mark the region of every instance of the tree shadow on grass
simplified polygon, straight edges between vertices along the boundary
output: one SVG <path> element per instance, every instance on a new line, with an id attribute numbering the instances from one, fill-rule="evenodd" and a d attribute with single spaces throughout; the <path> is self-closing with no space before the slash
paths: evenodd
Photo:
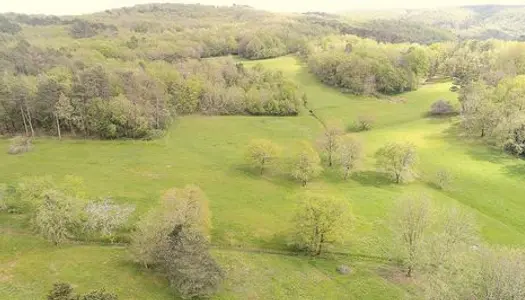
<path id="1" fill-rule="evenodd" d="M 458 114 L 438 115 L 432 115 L 431 113 L 427 112 L 422 112 L 421 116 L 426 119 L 432 124 L 441 124 L 448 123 L 453 126 L 457 126 L 454 123 Z"/>
<path id="2" fill-rule="evenodd" d="M 356 172 L 352 174 L 351 179 L 363 185 L 378 187 L 386 186 L 390 185 L 394 185 L 394 182 L 383 173 L 375 171 L 363 171 L 359 172 Z"/>
<path id="3" fill-rule="evenodd" d="M 504 168 L 505 174 L 506 174 L 512 177 L 519 178 L 525 178 L 525 163 L 522 161 L 520 161 L 520 163 L 514 165 L 510 165 L 504 166 Z"/>
<path id="4" fill-rule="evenodd" d="M 245 177 L 254 180 L 262 180 L 267 181 L 280 186 L 286 187 L 290 187 L 291 185 L 298 184 L 288 173 L 284 172 L 279 168 L 271 167 L 271 166 L 266 169 L 262 175 L 261 175 L 259 170 L 248 165 L 237 165 L 230 169 L 232 173 L 236 175 Z"/>
<path id="5" fill-rule="evenodd" d="M 458 122 L 438 134 L 432 135 L 429 137 L 436 139 L 443 140 L 452 145 L 466 149 L 466 153 L 473 159 L 479 161 L 487 161 L 493 163 L 501 163 L 508 159 L 509 155 L 506 154 L 499 148 L 489 144 L 486 140 L 478 136 L 466 135 L 462 130 Z"/>
<path id="6" fill-rule="evenodd" d="M 467 152 L 474 160 L 483 161 L 487 161 L 493 163 L 501 163 L 510 158 L 510 156 L 506 154 L 496 147 L 484 144 L 480 144 L 469 148 Z"/>

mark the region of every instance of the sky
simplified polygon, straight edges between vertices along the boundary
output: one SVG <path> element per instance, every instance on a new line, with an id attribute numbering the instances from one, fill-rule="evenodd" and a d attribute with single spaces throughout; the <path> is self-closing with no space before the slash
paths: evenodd
<path id="1" fill-rule="evenodd" d="M 191 0 L 181 1 L 159 0 L 42 0 L 0 0 L 0 12 L 13 12 L 35 14 L 53 14 L 57 15 L 90 13 L 112 8 L 127 6 L 144 3 L 161 2 L 197 3 L 215 5 L 230 5 L 234 3 L 252 6 L 256 8 L 273 11 L 292 12 L 318 11 L 331 12 L 354 10 L 406 8 L 408 9 L 441 7 L 447 6 L 473 5 L 494 3 L 503 4 L 525 4 L 525 0 L 409 0 L 400 1 L 384 0 L 238 0 L 234 1 L 230 0 L 201 0 L 195 1 Z"/>

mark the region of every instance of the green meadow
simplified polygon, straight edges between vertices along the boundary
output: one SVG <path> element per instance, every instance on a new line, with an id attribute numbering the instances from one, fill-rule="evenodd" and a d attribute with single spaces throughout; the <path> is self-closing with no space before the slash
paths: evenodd
<path id="1" fill-rule="evenodd" d="M 423 85 L 418 91 L 403 94 L 391 99 L 380 99 L 351 96 L 320 84 L 294 56 L 275 59 L 244 63 L 249 66 L 259 62 L 267 67 L 281 70 L 307 94 L 310 108 L 324 121 L 339 119 L 349 126 L 361 115 L 373 116 L 377 122 L 372 130 L 353 134 L 363 142 L 366 156 L 358 171 L 347 181 L 343 181 L 337 169 L 327 169 L 306 188 L 345 199 L 350 203 L 354 217 L 349 239 L 325 257 L 316 259 L 295 255 L 287 251 L 287 236 L 298 199 L 305 189 L 288 175 L 288 164 L 302 141 L 314 142 L 323 129 L 322 125 L 305 110 L 297 117 L 262 117 L 234 116 L 222 117 L 190 116 L 177 118 L 165 136 L 155 141 L 113 141 L 37 139 L 33 151 L 15 157 L 0 150 L 0 183 L 16 183 L 20 178 L 50 175 L 57 181 L 67 175 L 82 177 L 88 197 L 110 196 L 120 203 L 133 204 L 137 207 L 133 221 L 158 203 L 160 195 L 169 188 L 193 184 L 200 186 L 209 199 L 213 223 L 212 238 L 214 255 L 226 271 L 227 277 L 221 292 L 212 299 L 405 299 L 413 297 L 411 283 L 396 281 L 383 270 L 394 267 L 385 262 L 381 244 L 390 238 L 385 223 L 392 205 L 404 193 L 427 193 L 436 206 L 458 207 L 475 215 L 483 239 L 490 244 L 519 245 L 525 244 L 525 163 L 460 135 L 457 130 L 458 118 L 431 119 L 425 116 L 432 102 L 442 98 L 457 103 L 457 94 L 449 92 L 450 82 Z M 81 291 L 110 286 L 122 299 L 174 299 L 164 278 L 133 264 L 124 246 L 72 243 L 56 247 L 30 232 L 23 215 L 0 214 L 0 299 L 42 299 L 55 281 L 67 281 Z M 396 186 L 376 171 L 374 153 L 380 147 L 390 141 L 410 141 L 418 147 L 418 179 L 410 183 Z M 244 163 L 244 146 L 253 138 L 269 138 L 283 148 L 283 158 L 261 177 Z M 437 190 L 431 182 L 439 169 L 447 169 L 455 178 L 450 191 Z M 350 275 L 339 275 L 335 268 L 344 262 L 354 269 Z M 7 149 L 9 140 L 0 140 L 0 149 Z"/>

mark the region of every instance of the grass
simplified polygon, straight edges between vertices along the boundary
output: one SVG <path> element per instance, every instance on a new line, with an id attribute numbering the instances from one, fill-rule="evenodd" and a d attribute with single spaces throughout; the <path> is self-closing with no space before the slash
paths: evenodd
<path id="1" fill-rule="evenodd" d="M 13 183 L 26 176 L 51 175 L 57 180 L 69 173 L 84 178 L 86 189 L 90 197 L 111 196 L 118 202 L 136 204 L 136 218 L 158 203 L 159 196 L 168 188 L 197 183 L 205 192 L 210 200 L 213 223 L 214 254 L 227 272 L 227 281 L 216 299 L 401 299 L 411 296 L 410 285 L 396 283 L 380 275 L 381 263 L 361 259 L 360 255 L 381 255 L 377 241 L 388 239 L 384 222 L 392 205 L 401 194 L 413 192 L 426 192 L 437 205 L 462 207 L 476 215 L 483 238 L 492 244 L 523 245 L 525 237 L 525 187 L 522 183 L 525 176 L 525 164 L 476 142 L 458 138 L 454 129 L 456 119 L 429 119 L 424 116 L 431 103 L 440 98 L 456 101 L 456 95 L 450 92 L 448 82 L 422 86 L 420 90 L 401 95 L 402 101 L 381 100 L 341 94 L 337 90 L 321 85 L 293 56 L 261 61 L 267 67 L 280 69 L 297 83 L 300 89 L 308 95 L 310 107 L 324 120 L 339 119 L 350 125 L 359 115 L 373 115 L 377 121 L 373 130 L 354 134 L 363 141 L 366 153 L 362 169 L 344 183 L 336 170 L 329 170 L 309 185 L 308 189 L 318 190 L 349 200 L 355 217 L 354 229 L 345 245 L 334 250 L 351 254 L 314 260 L 298 256 L 282 255 L 298 196 L 304 189 L 286 174 L 286 161 L 297 150 L 300 140 L 314 141 L 322 129 L 320 123 L 305 112 L 297 117 L 212 117 L 192 116 L 179 118 L 165 137 L 155 141 L 100 141 L 36 139 L 34 151 L 17 156 L 9 156 L 4 150 L 0 155 L 0 182 Z M 104 286 L 116 292 L 123 299 L 173 299 L 163 279 L 132 264 L 124 248 L 120 247 L 73 244 L 55 247 L 31 234 L 21 218 L 0 213 L 0 299 L 41 299 L 54 281 L 69 281 L 83 291 Z M 400 186 L 393 184 L 375 171 L 373 153 L 387 141 L 408 140 L 418 145 L 420 180 Z M 243 148 L 251 138 L 268 138 L 281 145 L 286 156 L 280 166 L 275 166 L 261 178 L 243 163 Z M 441 167 L 449 170 L 456 179 L 451 190 L 445 192 L 436 189 L 428 182 Z M 354 270 L 349 277 L 338 275 L 334 268 L 341 263 L 349 264 Z M 9 141 L 0 139 L 0 149 L 7 149 Z M 266 249 L 280 254 L 253 251 L 249 249 Z"/>

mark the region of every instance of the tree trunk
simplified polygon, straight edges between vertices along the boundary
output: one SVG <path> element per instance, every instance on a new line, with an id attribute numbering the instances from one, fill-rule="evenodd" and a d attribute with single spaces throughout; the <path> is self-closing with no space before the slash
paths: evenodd
<path id="1" fill-rule="evenodd" d="M 413 268 L 411 264 L 408 266 L 407 275 L 407 277 L 412 277 Z"/>
<path id="2" fill-rule="evenodd" d="M 348 168 L 345 168 L 344 176 L 344 180 L 347 180 L 349 176 L 349 174 L 350 172 Z"/>
<path id="3" fill-rule="evenodd" d="M 58 116 L 59 115 L 55 113 L 56 123 L 57 128 L 57 132 L 59 139 L 60 141 L 61 139 L 61 133 L 60 124 Z"/>
<path id="4" fill-rule="evenodd" d="M 20 108 L 20 110 L 24 126 L 26 137 L 29 135 L 28 130 L 27 124 L 26 121 L 25 116 L 22 105 Z"/>
<path id="5" fill-rule="evenodd" d="M 88 130 L 87 128 L 85 116 L 82 116 L 82 125 L 84 133 L 84 138 L 87 138 L 88 136 Z"/>
<path id="6" fill-rule="evenodd" d="M 330 150 L 329 155 L 329 167 L 332 167 L 333 163 L 332 162 L 332 153 Z"/>
<path id="7" fill-rule="evenodd" d="M 71 121 L 72 120 L 66 119 L 67 123 L 68 128 L 69 126 L 70 133 L 74 136 L 76 136 L 76 132 L 75 131 L 74 126 Z"/>
<path id="8" fill-rule="evenodd" d="M 156 98 L 156 111 L 155 115 L 156 123 L 156 129 L 159 129 L 159 100 L 157 96 Z"/>
<path id="9" fill-rule="evenodd" d="M 324 241 L 324 234 L 321 234 L 321 238 L 320 240 L 318 249 L 316 255 L 318 256 L 322 253 L 322 249 Z"/>
<path id="10" fill-rule="evenodd" d="M 481 137 L 484 137 L 485 135 L 485 130 L 483 127 L 481 130 Z"/>
<path id="11" fill-rule="evenodd" d="M 34 137 L 34 130 L 32 122 L 32 118 L 29 110 L 26 104 L 26 109 L 28 117 L 28 120 L 31 132 L 31 137 Z"/>
<path id="12" fill-rule="evenodd" d="M 303 180 L 302 185 L 304 187 L 308 186 L 307 185 L 307 181 L 305 180 Z"/>
<path id="13" fill-rule="evenodd" d="M 399 184 L 400 182 L 401 175 L 398 173 L 396 173 L 396 183 Z"/>
<path id="14" fill-rule="evenodd" d="M 265 159 L 263 159 L 261 163 L 260 170 L 260 175 L 263 175 L 265 162 Z"/>

